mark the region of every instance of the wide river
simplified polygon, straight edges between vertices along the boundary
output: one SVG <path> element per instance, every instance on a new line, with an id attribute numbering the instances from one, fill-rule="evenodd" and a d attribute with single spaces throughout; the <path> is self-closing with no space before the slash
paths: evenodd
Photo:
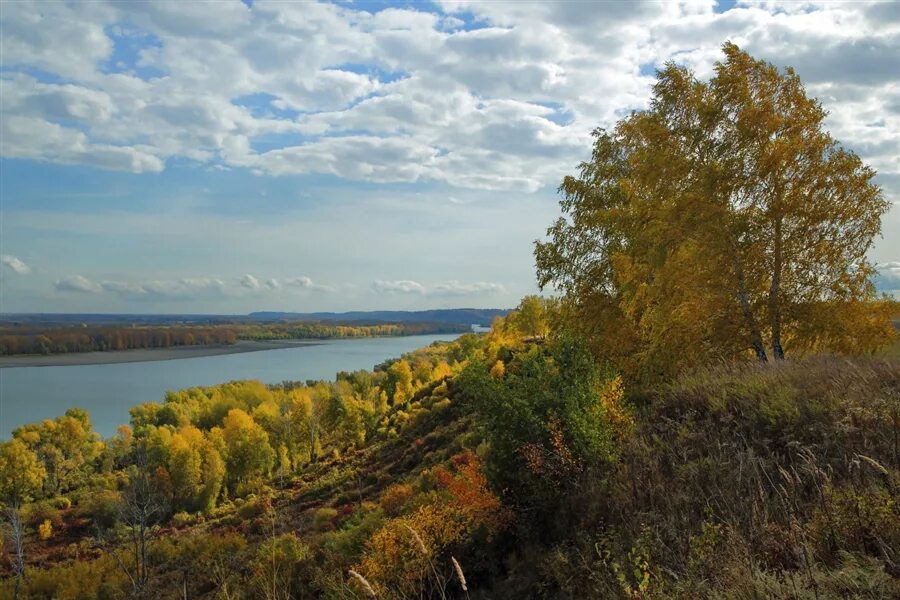
<path id="1" fill-rule="evenodd" d="M 315 345 L 234 354 L 159 361 L 92 365 L 0 368 L 0 439 L 8 438 L 14 428 L 20 425 L 61 415 L 70 407 L 84 408 L 90 413 L 95 430 L 105 437 L 112 435 L 118 426 L 129 421 L 128 407 L 149 401 L 162 401 L 167 390 L 213 385 L 229 381 L 253 379 L 268 383 L 314 379 L 332 380 L 337 372 L 368 369 L 385 360 L 428 345 L 437 340 L 452 341 L 458 334 L 331 340 Z"/>

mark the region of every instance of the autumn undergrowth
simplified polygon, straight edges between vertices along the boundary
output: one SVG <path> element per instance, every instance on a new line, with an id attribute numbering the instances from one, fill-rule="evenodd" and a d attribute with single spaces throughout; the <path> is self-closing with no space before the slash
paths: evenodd
<path id="1" fill-rule="evenodd" d="M 175 513 L 152 532 L 147 558 L 150 573 L 141 595 L 156 598 L 453 598 L 891 598 L 900 593 L 900 362 L 881 358 L 821 358 L 765 364 L 747 363 L 701 369 L 654 387 L 627 389 L 615 372 L 591 360 L 574 339 L 506 336 L 500 328 L 468 350 L 468 360 L 453 373 L 419 386 L 407 399 L 390 407 L 367 445 L 323 448 L 320 458 L 280 477 L 278 471 L 250 493 L 222 497 L 213 511 Z M 35 528 L 27 541 L 32 552 L 22 598 L 122 598 L 131 593 L 130 564 L 118 564 L 112 549 L 99 546 L 91 532 L 104 525 L 104 492 L 73 506 L 61 500 L 33 503 L 26 515 Z M 38 539 L 44 521 L 52 523 L 48 539 Z M 10 579 L 0 584 L 3 594 L 13 589 Z"/>
<path id="2" fill-rule="evenodd" d="M 749 364 L 702 370 L 641 394 L 634 409 L 635 429 L 621 447 L 619 461 L 588 506 L 581 507 L 587 519 L 550 547 L 529 547 L 519 552 L 507 582 L 513 590 L 542 589 L 542 597 L 703 598 L 895 598 L 900 589 L 900 507 L 897 503 L 900 469 L 900 366 L 895 360 L 819 358 L 765 365 Z"/>

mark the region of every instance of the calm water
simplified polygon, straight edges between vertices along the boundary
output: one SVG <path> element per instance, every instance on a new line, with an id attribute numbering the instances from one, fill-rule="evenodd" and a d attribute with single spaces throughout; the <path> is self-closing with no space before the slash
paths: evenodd
<path id="1" fill-rule="evenodd" d="M 96 430 L 105 437 L 113 434 L 117 426 L 129 421 L 128 407 L 148 401 L 162 401 L 167 390 L 210 385 L 241 379 L 255 379 L 268 383 L 279 383 L 286 380 L 333 379 L 337 372 L 371 368 L 384 360 L 427 345 L 434 341 L 456 339 L 456 334 L 325 341 L 320 345 L 226 355 L 152 362 L 69 366 L 0 368 L 0 439 L 7 438 L 16 426 L 60 415 L 71 407 L 80 407 L 89 411 Z"/>

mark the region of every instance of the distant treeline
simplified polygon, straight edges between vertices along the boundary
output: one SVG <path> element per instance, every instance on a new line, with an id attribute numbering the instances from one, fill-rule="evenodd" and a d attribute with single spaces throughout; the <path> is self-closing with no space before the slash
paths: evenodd
<path id="1" fill-rule="evenodd" d="M 397 336 L 444 333 L 459 333 L 471 331 L 470 326 L 446 323 L 398 323 L 346 324 L 311 322 L 290 322 L 292 323 L 242 325 L 237 328 L 239 339 L 261 340 L 284 339 L 324 339 L 358 337 Z"/>
<path id="2" fill-rule="evenodd" d="M 166 348 L 180 346 L 233 344 L 240 340 L 309 339 L 323 339 L 357 337 L 396 336 L 469 331 L 468 327 L 443 323 L 418 323 L 347 325 L 332 323 L 293 322 L 276 324 L 241 324 L 206 326 L 127 327 L 123 326 L 88 326 L 41 329 L 8 327 L 0 328 L 0 355 L 33 354 L 52 354 L 156 348 Z"/>
<path id="3" fill-rule="evenodd" d="M 99 351 L 113 351 L 146 348 L 165 348 L 179 346 L 223 344 L 234 344 L 238 338 L 236 329 L 232 327 L 212 326 L 214 327 L 70 327 L 22 332 L 9 329 L 0 330 L 0 355 L 29 354 L 54 354 Z"/>

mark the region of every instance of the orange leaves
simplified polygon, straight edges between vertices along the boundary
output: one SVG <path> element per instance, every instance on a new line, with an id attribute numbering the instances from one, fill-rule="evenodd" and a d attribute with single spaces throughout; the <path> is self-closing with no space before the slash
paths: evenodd
<path id="1" fill-rule="evenodd" d="M 431 555 L 439 552 L 448 545 L 458 542 L 466 532 L 464 519 L 445 505 L 425 505 L 411 515 L 391 520 L 369 540 L 369 548 L 358 569 L 374 587 L 379 597 L 390 597 L 393 592 L 399 595 L 412 595 L 422 589 L 429 573 L 429 554 L 423 554 L 417 540 L 409 531 L 410 527 L 418 533 L 423 544 Z"/>
<path id="2" fill-rule="evenodd" d="M 477 458 L 473 453 L 468 452 L 453 458 L 456 465 L 454 472 L 439 466 L 433 474 L 439 488 L 443 493 L 436 501 L 425 505 L 408 515 L 392 519 L 370 539 L 369 548 L 357 570 L 371 583 L 379 597 L 407 596 L 416 595 L 423 590 L 433 562 L 452 547 L 467 543 L 479 529 L 493 533 L 506 522 L 506 514 L 499 500 L 488 488 Z M 394 486 L 387 491 L 396 496 L 402 486 Z"/>
<path id="3" fill-rule="evenodd" d="M 407 501 L 412 497 L 413 493 L 412 485 L 404 484 L 395 484 L 386 489 L 381 495 L 380 500 L 380 505 L 384 513 L 389 516 L 397 516 L 402 510 Z"/>
<path id="4" fill-rule="evenodd" d="M 583 467 L 571 452 L 565 442 L 563 431 L 558 417 L 552 416 L 547 424 L 550 440 L 549 447 L 535 443 L 524 444 L 520 449 L 529 470 L 534 474 L 540 477 L 545 478 L 556 484 L 562 483 L 574 475 L 581 472 Z"/>
<path id="5" fill-rule="evenodd" d="M 447 490 L 450 496 L 449 505 L 456 511 L 465 515 L 470 523 L 486 527 L 491 534 L 504 524 L 505 515 L 499 498 L 490 491 L 486 478 L 481 469 L 478 457 L 469 450 L 453 458 L 457 466 L 456 473 L 452 474 L 445 469 L 439 467 L 435 472 L 435 476 L 440 486 Z"/>

